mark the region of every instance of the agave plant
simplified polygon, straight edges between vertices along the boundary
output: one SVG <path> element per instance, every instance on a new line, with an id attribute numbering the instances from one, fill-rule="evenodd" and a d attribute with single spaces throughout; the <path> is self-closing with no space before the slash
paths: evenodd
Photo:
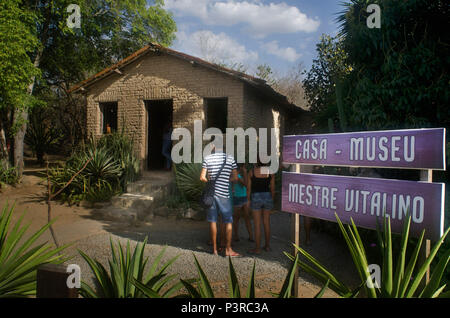
<path id="1" fill-rule="evenodd" d="M 136 180 L 140 172 L 140 163 L 138 158 L 133 151 L 133 143 L 127 136 L 117 133 L 102 137 L 99 141 L 92 138 L 86 146 L 81 147 L 75 151 L 66 163 L 64 167 L 50 170 L 50 178 L 53 185 L 52 191 L 55 192 L 65 185 L 69 179 L 85 165 L 88 160 L 89 162 L 85 168 L 61 194 L 61 199 L 69 201 L 79 201 L 86 199 L 93 202 L 100 201 L 107 201 L 113 196 L 119 194 L 126 189 L 127 183 Z"/>
<path id="2" fill-rule="evenodd" d="M 195 263 L 199 277 L 191 281 L 187 281 L 180 279 L 188 293 L 189 294 L 183 296 L 194 298 L 216 298 L 208 278 L 204 272 L 196 256 L 194 255 Z M 239 281 L 237 277 L 235 269 L 230 257 L 229 256 L 228 268 L 229 266 L 228 285 L 228 290 L 229 298 L 255 298 L 255 275 L 256 261 L 254 262 L 247 289 L 245 296 L 241 292 Z M 291 298 L 294 282 L 295 274 L 297 267 L 298 255 L 294 262 L 292 262 L 291 267 L 287 274 L 282 287 L 279 293 L 272 295 L 280 298 Z M 328 285 L 327 283 L 315 297 L 321 298 Z"/>
<path id="3" fill-rule="evenodd" d="M 68 246 L 63 246 L 59 248 L 54 248 L 46 243 L 36 244 L 36 242 L 50 226 L 52 222 L 45 225 L 36 232 L 31 235 L 26 232 L 30 224 L 22 226 L 23 219 L 25 214 L 20 217 L 13 227 L 11 224 L 11 218 L 14 210 L 14 206 L 10 207 L 5 204 L 0 215 L 0 298 L 13 297 L 24 297 L 36 294 L 36 270 L 41 265 L 50 263 L 57 264 L 62 264 L 66 259 L 59 253 Z"/>
<path id="4" fill-rule="evenodd" d="M 336 214 L 337 222 L 347 244 L 361 281 L 361 285 L 353 290 L 345 284 L 329 271 L 316 259 L 300 247 L 294 246 L 312 265 L 312 266 L 300 260 L 298 262 L 299 267 L 323 282 L 329 281 L 329 288 L 343 297 L 354 297 L 359 294 L 360 289 L 364 288 L 367 296 L 371 298 L 402 298 L 421 297 L 425 298 L 450 297 L 450 292 L 442 293 L 447 286 L 441 283 L 442 277 L 450 258 L 450 250 L 444 251 L 444 255 L 435 267 L 429 281 L 425 286 L 421 288 L 421 283 L 430 265 L 449 232 L 450 227 L 434 246 L 426 260 L 421 264 L 417 264 L 418 257 L 424 237 L 425 231 L 423 230 L 413 251 L 408 261 L 406 257 L 411 219 L 409 215 L 404 224 L 401 239 L 399 255 L 395 267 L 392 250 L 392 238 L 389 218 L 385 219 L 383 233 L 378 229 L 378 235 L 382 255 L 381 282 L 380 286 L 367 284 L 371 279 L 368 269 L 368 262 L 364 246 L 355 223 L 351 219 L 351 225 L 344 226 Z M 292 260 L 292 255 L 286 254 Z"/>
<path id="5" fill-rule="evenodd" d="M 179 256 L 174 257 L 167 262 L 158 270 L 163 256 L 165 252 L 165 248 L 160 252 L 152 264 L 150 269 L 146 275 L 145 270 L 148 261 L 148 257 L 144 259 L 144 251 L 147 242 L 147 238 L 142 242 L 137 244 L 133 251 L 128 240 L 125 250 L 120 243 L 115 244 L 110 240 L 112 259 L 108 259 L 109 267 L 109 273 L 101 263 L 91 258 L 80 250 L 79 252 L 86 261 L 94 274 L 94 278 L 95 283 L 98 287 L 97 291 L 84 282 L 81 285 L 80 294 L 86 298 L 140 298 L 144 297 L 157 298 L 166 298 L 175 293 L 183 287 L 180 282 L 175 284 L 169 285 L 177 275 L 167 275 L 166 271 L 169 267 Z"/>
<path id="6" fill-rule="evenodd" d="M 175 177 L 177 186 L 181 193 L 187 198 L 191 200 L 197 200 L 200 196 L 202 192 L 205 185 L 204 183 L 200 181 L 200 174 L 202 169 L 201 164 L 195 163 L 185 163 L 181 164 L 175 165 Z"/>
<path id="7" fill-rule="evenodd" d="M 139 177 L 140 173 L 140 163 L 138 158 L 135 154 L 134 145 L 133 139 L 130 139 L 123 130 L 122 132 L 115 132 L 111 134 L 106 135 L 99 140 L 97 146 L 101 148 L 107 149 L 111 154 L 118 162 L 122 171 L 121 179 L 121 186 L 124 191 L 128 182 L 134 181 Z"/>

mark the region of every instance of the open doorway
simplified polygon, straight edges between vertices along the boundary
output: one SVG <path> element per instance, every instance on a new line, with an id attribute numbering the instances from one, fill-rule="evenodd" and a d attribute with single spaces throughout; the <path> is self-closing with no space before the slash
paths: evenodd
<path id="1" fill-rule="evenodd" d="M 148 141 L 147 166 L 148 170 L 161 170 L 165 168 L 166 161 L 162 151 L 163 149 L 163 140 L 164 130 L 167 130 L 167 127 L 172 125 L 173 107 L 173 100 L 151 100 L 145 101 L 148 117 Z"/>

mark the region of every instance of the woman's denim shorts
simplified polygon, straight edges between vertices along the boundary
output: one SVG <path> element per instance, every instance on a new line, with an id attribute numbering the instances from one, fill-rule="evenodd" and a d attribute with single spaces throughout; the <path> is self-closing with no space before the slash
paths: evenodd
<path id="1" fill-rule="evenodd" d="M 241 207 L 245 205 L 248 201 L 247 202 L 247 198 L 246 196 L 244 197 L 233 197 L 233 206 L 236 207 Z"/>
<path id="2" fill-rule="evenodd" d="M 274 206 L 271 194 L 270 192 L 257 192 L 251 194 L 251 198 L 250 207 L 253 210 L 259 210 L 263 209 L 268 210 L 272 210 Z"/>

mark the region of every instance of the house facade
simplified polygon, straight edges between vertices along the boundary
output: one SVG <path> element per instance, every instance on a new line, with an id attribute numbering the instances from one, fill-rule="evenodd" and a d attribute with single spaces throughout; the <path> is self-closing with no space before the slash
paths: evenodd
<path id="1" fill-rule="evenodd" d="M 86 125 L 88 134 L 98 137 L 113 130 L 122 130 L 133 139 L 142 164 L 142 168 L 153 169 L 162 169 L 163 158 L 161 152 L 163 131 L 169 123 L 174 128 L 186 128 L 193 132 L 194 121 L 201 120 L 204 128 L 216 127 L 224 132 L 225 128 L 278 128 L 280 133 L 278 137 L 278 146 L 286 130 L 285 123 L 287 118 L 300 117 L 307 112 L 288 102 L 287 98 L 276 92 L 263 80 L 207 62 L 195 57 L 154 44 L 150 44 L 123 60 L 73 87 L 70 91 L 80 93 L 85 96 L 87 119 Z"/>

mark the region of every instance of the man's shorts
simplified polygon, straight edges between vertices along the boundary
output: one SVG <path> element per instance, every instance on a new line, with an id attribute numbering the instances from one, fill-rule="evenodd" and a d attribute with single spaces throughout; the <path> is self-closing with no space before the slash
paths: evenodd
<path id="1" fill-rule="evenodd" d="M 272 210 L 274 206 L 271 194 L 270 192 L 257 192 L 251 194 L 251 198 L 250 207 L 253 210 L 262 210 L 260 209 L 268 210 Z"/>
<path id="2" fill-rule="evenodd" d="M 221 214 L 223 224 L 224 223 L 233 223 L 233 209 L 232 205 L 231 200 L 230 198 L 224 198 L 216 196 L 214 196 L 214 202 L 212 206 L 208 209 L 207 214 L 207 221 L 210 222 L 216 223 L 217 222 L 219 213 Z"/>

